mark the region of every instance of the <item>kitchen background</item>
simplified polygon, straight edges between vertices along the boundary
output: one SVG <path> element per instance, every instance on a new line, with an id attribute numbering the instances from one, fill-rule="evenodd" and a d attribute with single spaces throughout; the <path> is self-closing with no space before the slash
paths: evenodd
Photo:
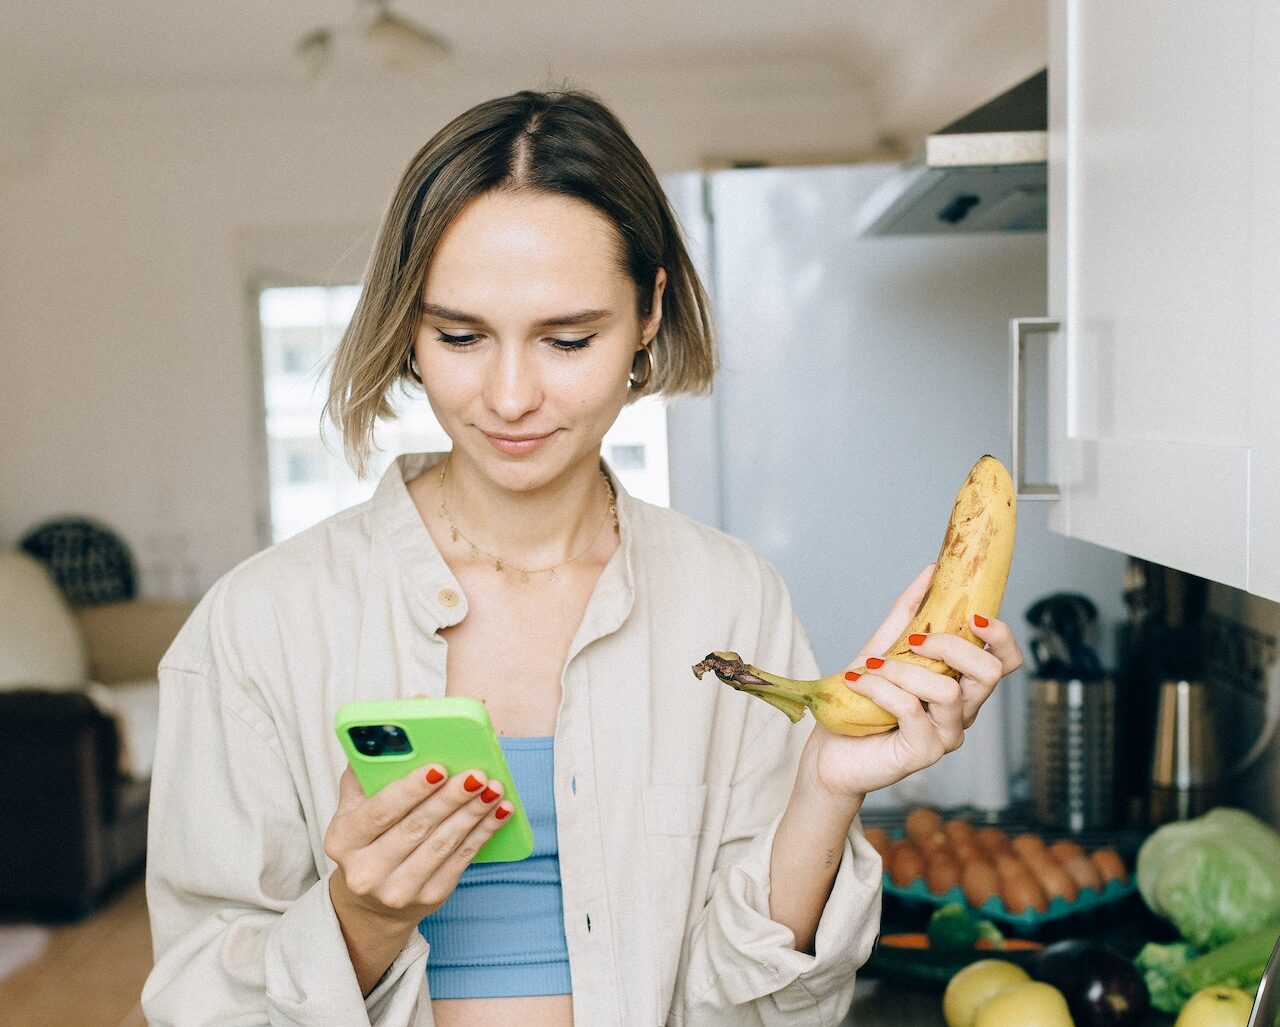
<path id="1" fill-rule="evenodd" d="M 162 4 L 43 5 L 21 0 L 8 8 L 0 55 L 0 547 L 13 547 L 34 524 L 59 515 L 88 515 L 114 528 L 133 548 L 149 598 L 191 600 L 272 538 L 261 289 L 357 284 L 384 204 L 408 158 L 444 121 L 482 99 L 527 87 L 584 86 L 613 105 L 664 180 L 712 289 L 725 363 L 713 398 L 674 402 L 665 419 L 670 504 L 749 541 L 782 570 L 824 667 L 842 666 L 918 568 L 935 556 L 946 512 L 966 469 L 984 451 L 1009 462 L 1010 318 L 1062 313 L 1053 294 L 1054 236 L 1039 232 L 873 237 L 858 232 L 868 202 L 932 133 L 1045 67 L 1055 43 L 1047 5 L 1011 0 L 844 5 L 823 2 L 706 4 L 400 3 L 394 7 L 447 39 L 453 53 L 435 74 L 389 75 L 341 31 L 330 67 L 312 81 L 299 80 L 289 49 L 306 30 L 377 10 L 339 0 L 292 6 L 228 2 L 201 12 Z M 1205 588 L 1212 646 L 1207 672 L 1228 766 L 1250 756 L 1248 769 L 1228 780 L 1225 797 L 1280 825 L 1277 658 L 1280 607 L 1226 574 Z M 1049 592 L 1082 592 L 1098 606 L 1095 646 L 1109 671 L 1121 667 L 1133 567 L 1124 551 L 1062 536 L 1060 504 L 1025 501 L 1019 505 L 1019 543 L 1004 610 L 1030 656 L 1027 607 Z M 958 805 L 1024 795 L 1029 668 L 1008 681 L 966 745 L 937 768 L 871 803 Z M 1027 479 L 1048 478 L 1054 371 L 1036 348 L 1027 365 Z M 1165 505 L 1138 511 L 1155 526 L 1185 520 L 1211 550 L 1220 526 L 1225 547 L 1236 530 Z M 1213 391 L 1188 422 L 1208 434 L 1232 409 Z M 1225 340 L 1210 344 L 1205 358 L 1247 379 L 1247 361 Z M 1199 557 L 1182 564 L 1170 553 L 1166 566 L 1213 576 Z M 1116 354 L 1088 349 L 1104 373 Z M 1145 369 L 1158 395 L 1164 367 Z M 1208 290 L 1229 310 L 1235 292 Z"/>

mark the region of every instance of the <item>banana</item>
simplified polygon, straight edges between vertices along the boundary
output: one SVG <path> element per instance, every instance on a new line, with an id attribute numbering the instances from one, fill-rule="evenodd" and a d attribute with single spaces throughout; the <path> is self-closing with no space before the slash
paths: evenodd
<path id="1" fill-rule="evenodd" d="M 908 637 L 917 633 L 953 633 L 976 645 L 982 644 L 969 627 L 973 613 L 998 616 L 1012 560 L 1016 530 L 1016 502 L 1013 484 L 1005 466 L 991 455 L 983 455 L 974 466 L 957 495 L 930 584 L 909 624 L 882 657 L 919 665 L 957 679 L 960 674 L 942 661 L 913 652 Z M 723 682 L 771 703 L 796 723 L 808 706 L 817 721 L 837 734 L 859 736 L 889 731 L 898 724 L 894 716 L 847 686 L 844 671 L 812 681 L 797 681 L 769 673 L 745 663 L 736 652 L 713 652 L 692 668 L 699 680 L 710 669 Z M 869 672 L 865 663 L 853 669 L 859 674 Z"/>

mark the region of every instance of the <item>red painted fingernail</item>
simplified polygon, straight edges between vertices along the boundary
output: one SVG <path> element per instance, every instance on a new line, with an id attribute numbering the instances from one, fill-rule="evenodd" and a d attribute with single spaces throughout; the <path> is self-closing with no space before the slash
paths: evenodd
<path id="1" fill-rule="evenodd" d="M 858 680 L 861 676 L 861 674 L 855 671 L 850 670 L 845 672 L 844 677 L 846 681 L 852 682 Z"/>
<path id="2" fill-rule="evenodd" d="M 492 802 L 498 797 L 500 793 L 490 787 L 486 787 L 480 797 L 484 803 L 488 803 Z"/>
<path id="3" fill-rule="evenodd" d="M 469 774 L 464 783 L 464 789 L 468 792 L 474 792 L 478 790 L 482 787 L 482 782 L 477 779 L 474 775 Z"/>
<path id="4" fill-rule="evenodd" d="M 924 634 L 917 633 L 909 635 L 909 645 L 918 646 L 924 644 L 927 636 Z"/>
<path id="5" fill-rule="evenodd" d="M 429 769 L 426 775 L 426 781 L 431 784 L 436 784 L 443 780 L 445 776 L 439 769 L 432 767 L 434 768 Z"/>
<path id="6" fill-rule="evenodd" d="M 881 668 L 885 662 L 884 658 L 872 657 L 865 661 L 868 668 L 873 670 Z"/>
<path id="7" fill-rule="evenodd" d="M 979 614 L 974 614 L 974 622 L 976 626 L 984 628 L 989 626 L 989 619 Z"/>
<path id="8" fill-rule="evenodd" d="M 500 807 L 495 811 L 495 815 L 498 820 L 504 820 L 511 814 L 512 810 L 504 807 Z"/>

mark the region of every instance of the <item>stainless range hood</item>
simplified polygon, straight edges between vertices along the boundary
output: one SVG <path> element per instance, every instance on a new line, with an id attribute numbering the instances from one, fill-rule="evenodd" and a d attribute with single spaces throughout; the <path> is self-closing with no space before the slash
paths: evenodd
<path id="1" fill-rule="evenodd" d="M 965 232 L 1044 232 L 1047 219 L 1047 71 L 1041 71 L 927 139 L 923 151 L 867 200 L 859 212 L 856 227 L 859 235 L 869 236 L 960 233 Z"/>

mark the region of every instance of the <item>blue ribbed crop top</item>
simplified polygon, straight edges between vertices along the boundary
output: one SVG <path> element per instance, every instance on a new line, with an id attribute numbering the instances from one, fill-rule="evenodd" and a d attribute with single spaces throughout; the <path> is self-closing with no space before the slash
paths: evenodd
<path id="1" fill-rule="evenodd" d="M 428 989 L 433 999 L 568 994 L 571 987 L 560 878 L 553 784 L 553 739 L 549 736 L 500 738 L 501 745 L 533 831 L 534 847 L 530 857 L 516 862 L 471 864 L 463 873 L 454 892 L 440 908 L 420 922 L 418 930 L 430 945 L 427 963 Z"/>

